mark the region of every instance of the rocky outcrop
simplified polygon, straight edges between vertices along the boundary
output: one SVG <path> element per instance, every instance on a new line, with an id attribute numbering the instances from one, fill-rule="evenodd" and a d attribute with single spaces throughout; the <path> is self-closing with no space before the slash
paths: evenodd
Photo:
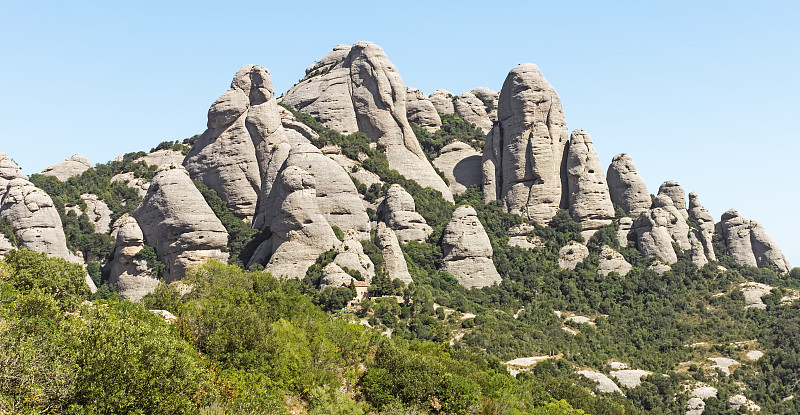
<path id="1" fill-rule="evenodd" d="M 672 200 L 675 207 L 680 213 L 684 220 L 688 219 L 689 216 L 686 207 L 686 198 L 684 189 L 676 181 L 665 181 L 659 188 L 658 195 L 666 195 Z"/>
<path id="2" fill-rule="evenodd" d="M 414 240 L 424 242 L 433 230 L 426 222 L 424 218 L 416 212 L 415 199 L 398 184 L 393 184 L 389 188 L 383 201 L 379 207 L 378 213 L 388 225 L 394 230 L 399 242 L 404 243 Z"/>
<path id="3" fill-rule="evenodd" d="M 578 242 L 573 241 L 559 249 L 559 266 L 561 269 L 572 270 L 580 263 L 584 261 L 589 255 L 588 249 L 585 245 Z"/>
<path id="4" fill-rule="evenodd" d="M 533 249 L 544 245 L 539 237 L 534 234 L 535 230 L 533 226 L 526 224 L 522 224 L 510 228 L 507 232 L 509 237 L 508 244 L 510 246 L 515 246 L 524 249 Z"/>
<path id="5" fill-rule="evenodd" d="M 543 224 L 549 222 L 561 206 L 566 208 L 566 166 L 565 152 L 569 137 L 561 102 L 552 86 L 547 82 L 535 64 L 523 64 L 512 69 L 503 84 L 498 105 L 498 121 L 488 135 L 483 154 L 483 164 L 484 202 L 502 200 L 505 211 L 526 216 L 530 220 Z"/>
<path id="6" fill-rule="evenodd" d="M 110 229 L 111 217 L 113 213 L 106 203 L 96 195 L 92 194 L 82 194 L 81 199 L 87 204 L 86 213 L 89 219 L 93 223 L 96 233 L 108 233 Z"/>
<path id="7" fill-rule="evenodd" d="M 667 195 L 662 193 L 657 196 L 654 202 L 654 207 L 659 208 L 668 214 L 668 220 L 665 225 L 671 236 L 679 245 L 682 250 L 687 250 L 691 249 L 691 244 L 689 240 L 689 231 L 690 227 L 684 218 L 681 209 L 675 206 L 673 199 Z"/>
<path id="8" fill-rule="evenodd" d="M 105 266 L 109 273 L 109 282 L 115 286 L 119 294 L 125 298 L 133 301 L 138 300 L 155 289 L 159 281 L 149 268 L 146 261 L 136 256 L 145 246 L 143 233 L 136 220 L 132 217 L 125 215 L 115 223 L 116 244 L 113 259 Z"/>
<path id="9" fill-rule="evenodd" d="M 732 209 L 725 212 L 717 226 L 717 231 L 723 238 L 728 252 L 738 264 L 756 267 L 768 266 L 780 273 L 785 273 L 791 271 L 791 265 L 778 247 L 760 223 L 744 218 L 736 210 Z"/>
<path id="10" fill-rule="evenodd" d="M 677 255 L 674 250 L 672 244 L 673 239 L 668 228 L 675 216 L 662 208 L 657 207 L 642 214 L 634 221 L 631 231 L 636 237 L 638 250 L 646 257 L 653 257 L 661 259 L 667 264 L 674 264 L 677 260 Z"/>
<path id="11" fill-rule="evenodd" d="M 501 283 L 501 278 L 492 261 L 493 252 L 490 240 L 477 216 L 475 209 L 470 206 L 459 206 L 454 212 L 451 220 L 444 230 L 442 240 L 442 247 L 444 255 L 443 264 L 443 271 L 450 273 L 466 288 L 481 288 Z"/>
<path id="12" fill-rule="evenodd" d="M 689 233 L 690 254 L 691 258 L 693 264 L 699 268 L 701 268 L 709 262 L 705 252 L 705 248 L 701 240 L 702 236 L 699 230 L 695 229 L 691 229 Z"/>
<path id="13" fill-rule="evenodd" d="M 497 107 L 499 99 L 499 93 L 490 89 L 486 87 L 479 87 L 474 89 L 470 92 L 478 98 L 484 103 L 485 110 L 490 121 L 494 122 L 497 121 Z"/>
<path id="14" fill-rule="evenodd" d="M 689 208 L 688 212 L 690 217 L 697 223 L 700 229 L 699 239 L 703 245 L 705 256 L 712 261 L 716 261 L 716 256 L 713 247 L 713 235 L 715 231 L 715 225 L 713 217 L 709 211 L 703 207 L 699 200 L 697 193 L 693 192 L 689 194 Z"/>
<path id="15" fill-rule="evenodd" d="M 492 128 L 493 124 L 488 115 L 483 101 L 470 91 L 463 93 L 454 99 L 453 104 L 456 115 L 457 114 L 466 121 L 474 124 L 485 133 L 488 133 Z"/>
<path id="16" fill-rule="evenodd" d="M 264 67 L 248 65 L 241 68 L 235 75 L 230 88 L 212 104 L 208 112 L 207 130 L 199 137 L 197 143 L 186 157 L 184 164 L 193 179 L 201 181 L 219 195 L 233 213 L 243 219 L 252 220 L 262 186 L 262 175 L 268 161 L 266 156 L 271 148 L 284 140 L 284 134 L 269 72 Z"/>
<path id="17" fill-rule="evenodd" d="M 5 255 L 12 250 L 16 248 L 15 247 L 3 234 L 0 234 L 0 257 L 4 256 Z"/>
<path id="18" fill-rule="evenodd" d="M 429 132 L 434 132 L 440 128 L 442 124 L 441 119 L 436 109 L 430 99 L 417 89 L 408 87 L 406 93 L 406 112 L 408 121 L 415 123 Z"/>
<path id="19" fill-rule="evenodd" d="M 392 280 L 400 280 L 407 284 L 413 281 L 408 269 L 404 256 L 399 244 L 397 237 L 392 229 L 387 226 L 384 222 L 379 222 L 376 230 L 375 243 L 379 249 L 381 249 L 384 262 L 384 269 Z"/>
<path id="20" fill-rule="evenodd" d="M 354 231 L 350 231 L 345 233 L 344 241 L 335 249 L 337 253 L 334 262 L 343 269 L 357 272 L 363 277 L 365 281 L 369 283 L 375 275 L 375 267 L 368 255 L 365 254 L 361 241 L 361 235 Z"/>
<path id="21" fill-rule="evenodd" d="M 313 265 L 320 254 L 334 248 L 339 242 L 329 224 L 319 209 L 316 187 L 315 176 L 297 166 L 292 165 L 282 170 L 271 191 L 265 200 L 269 205 L 268 209 L 274 213 L 267 223 L 272 236 L 258 247 L 251 260 L 251 264 L 268 260 L 265 269 L 274 275 L 292 278 L 303 278 L 309 266 Z"/>
<path id="22" fill-rule="evenodd" d="M 179 167 L 169 166 L 158 171 L 154 177 L 146 195 L 134 213 L 134 217 L 141 229 L 147 245 L 154 247 L 158 257 L 166 266 L 163 276 L 167 282 L 177 281 L 183 277 L 187 269 L 210 259 L 226 261 L 228 256 L 220 250 L 227 247 L 228 233 L 195 186 L 186 170 Z"/>
<path id="23" fill-rule="evenodd" d="M 15 179 L 21 179 L 28 180 L 28 176 L 24 174 L 17 164 L 4 152 L 0 151 L 0 198 L 2 198 L 2 194 L 5 192 L 8 182 Z"/>
<path id="24" fill-rule="evenodd" d="M 617 236 L 620 246 L 624 247 L 628 247 L 629 235 L 633 225 L 633 219 L 629 217 L 623 217 L 619 219 Z"/>
<path id="25" fill-rule="evenodd" d="M 140 196 L 143 197 L 145 196 L 149 187 L 149 182 L 143 178 L 139 177 L 140 178 L 135 177 L 134 172 L 127 172 L 114 175 L 111 179 L 112 182 L 120 182 L 124 183 L 129 187 L 135 189 Z"/>
<path id="26" fill-rule="evenodd" d="M 606 276 L 613 272 L 615 272 L 624 277 L 629 272 L 632 267 L 619 252 L 604 244 L 599 255 L 599 259 L 597 271 L 599 275 Z"/>
<path id="27" fill-rule="evenodd" d="M 590 135 L 581 129 L 572 132 L 569 147 L 567 161 L 567 171 L 569 191 L 569 208 L 572 218 L 581 223 L 584 230 L 595 230 L 605 225 L 610 224 L 615 215 L 614 208 L 609 193 L 608 187 L 602 171 L 602 166 L 593 145 Z"/>
<path id="28" fill-rule="evenodd" d="M 607 171 L 607 181 L 612 202 L 618 205 L 630 216 L 637 217 L 651 208 L 652 201 L 645 182 L 640 176 L 630 155 L 624 153 L 615 156 Z"/>
<path id="29" fill-rule="evenodd" d="M 368 135 L 381 148 L 385 149 L 390 167 L 406 177 L 417 182 L 424 187 L 430 187 L 441 192 L 447 200 L 452 201 L 452 195 L 442 179 L 438 176 L 426 158 L 406 118 L 406 89 L 396 69 L 379 46 L 366 42 L 358 42 L 351 47 L 339 46 L 317 63 L 306 70 L 306 77 L 287 92 L 281 102 L 297 110 L 309 114 L 330 128 L 345 134 L 361 131 Z"/>
<path id="30" fill-rule="evenodd" d="M 43 170 L 41 174 L 55 177 L 61 181 L 66 181 L 70 178 L 81 174 L 92 167 L 89 161 L 85 156 L 79 155 L 72 155 L 63 161 L 47 167 Z"/>
<path id="31" fill-rule="evenodd" d="M 438 113 L 447 115 L 456 113 L 453 105 L 454 95 L 446 90 L 440 89 L 435 91 L 428 97 Z"/>
<path id="32" fill-rule="evenodd" d="M 459 141 L 455 141 L 445 146 L 441 149 L 440 154 L 433 162 L 434 166 L 444 173 L 449 182 L 450 191 L 454 194 L 459 194 L 465 192 L 470 186 L 480 186 L 482 182 L 481 167 L 481 154 L 469 145 Z"/>
<path id="33" fill-rule="evenodd" d="M 321 275 L 319 288 L 322 289 L 326 287 L 340 287 L 354 279 L 351 275 L 347 273 L 338 265 L 332 262 L 324 267 L 321 272 Z"/>
<path id="34" fill-rule="evenodd" d="M 145 162 L 147 165 L 160 167 L 172 164 L 179 165 L 183 163 L 185 157 L 184 154 L 179 151 L 166 149 L 162 150 L 157 150 L 135 160 Z"/>

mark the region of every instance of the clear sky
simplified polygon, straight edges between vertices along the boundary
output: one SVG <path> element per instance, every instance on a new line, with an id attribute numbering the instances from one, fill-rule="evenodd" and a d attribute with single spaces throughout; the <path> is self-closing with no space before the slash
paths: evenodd
<path id="1" fill-rule="evenodd" d="M 617 153 L 631 153 L 652 194 L 664 180 L 677 180 L 688 191 L 696 191 L 717 220 L 730 207 L 763 224 L 795 266 L 800 266 L 800 220 L 792 219 L 800 202 L 798 191 L 800 88 L 800 1 L 680 1 L 658 2 L 539 1 L 441 2 L 427 0 L 398 2 L 207 2 L 0 2 L 0 146 L 30 175 L 73 154 L 84 154 L 94 163 L 105 162 L 124 152 L 150 149 L 162 141 L 184 138 L 204 131 L 208 106 L 227 88 L 236 69 L 250 63 L 268 67 L 279 95 L 304 75 L 304 69 L 335 46 L 367 39 L 382 46 L 407 84 L 428 94 L 441 87 L 457 94 L 481 85 L 499 90 L 508 71 L 520 62 L 536 62 L 561 96 L 570 129 L 583 128 L 590 133 L 604 165 Z"/>

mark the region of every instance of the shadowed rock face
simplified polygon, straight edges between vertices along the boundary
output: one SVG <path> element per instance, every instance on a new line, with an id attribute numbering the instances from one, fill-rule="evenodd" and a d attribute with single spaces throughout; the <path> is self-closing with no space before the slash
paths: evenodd
<path id="1" fill-rule="evenodd" d="M 444 255 L 443 271 L 453 274 L 460 284 L 468 288 L 479 288 L 499 284 L 501 279 L 491 259 L 493 252 L 489 238 L 478 218 L 475 210 L 470 206 L 460 206 L 454 212 L 451 220 L 444 230 L 442 241 L 442 247 Z"/>
<path id="2" fill-rule="evenodd" d="M 715 231 L 715 225 L 713 217 L 709 211 L 702 206 L 696 193 L 693 192 L 689 194 L 689 216 L 698 223 L 700 230 L 697 236 L 700 242 L 702 243 L 705 255 L 710 261 L 716 261 L 716 256 L 713 247 L 713 235 Z"/>
<path id="3" fill-rule="evenodd" d="M 561 103 L 555 91 L 543 76 L 535 64 L 523 64 L 512 69 L 503 85 L 498 102 L 498 121 L 488 135 L 483 154 L 484 202 L 501 200 L 506 211 L 525 216 L 538 223 L 547 223 L 557 212 L 559 208 L 567 206 L 566 150 L 569 136 Z"/>
<path id="4" fill-rule="evenodd" d="M 440 155 L 432 162 L 438 169 L 443 172 L 449 183 L 449 188 L 453 194 L 459 194 L 465 192 L 470 186 L 480 186 L 482 182 L 481 167 L 481 154 L 466 143 L 456 141 L 445 146 L 441 150 Z"/>
<path id="5" fill-rule="evenodd" d="M 584 130 L 575 130 L 572 134 L 569 147 L 567 162 L 567 170 L 569 189 L 569 209 L 573 219 L 581 223 L 584 230 L 595 230 L 611 222 L 615 215 L 605 178 L 602 171 L 602 166 L 593 145 L 591 137 Z"/>
<path id="6" fill-rule="evenodd" d="M 744 218 L 736 210 L 730 209 L 723 214 L 720 222 L 716 225 L 717 231 L 724 239 L 728 252 L 737 263 L 756 267 L 769 266 L 781 273 L 785 273 L 791 271 L 791 266 L 786 258 L 760 223 Z"/>
<path id="7" fill-rule="evenodd" d="M 406 99 L 406 105 L 407 117 L 409 121 L 415 123 L 430 132 L 434 132 L 441 127 L 442 121 L 433 104 L 422 92 L 414 88 L 407 88 Z"/>
<path id="8" fill-rule="evenodd" d="M 466 121 L 473 123 L 481 129 L 484 133 L 488 133 L 491 129 L 493 124 L 488 115 L 486 109 L 484 102 L 472 92 L 468 91 L 463 93 L 454 100 L 453 104 L 456 115 L 457 114 Z"/>
<path id="9" fill-rule="evenodd" d="M 155 175 L 146 195 L 138 209 L 134 213 L 134 217 L 142 231 L 146 243 L 154 248 L 159 258 L 167 266 L 163 277 L 168 283 L 182 278 L 188 268 L 209 259 L 227 261 L 227 255 L 220 251 L 227 246 L 228 233 L 195 186 L 185 170 L 173 165 L 162 169 Z"/>
<path id="10" fill-rule="evenodd" d="M 645 181 L 641 178 L 631 157 L 627 154 L 623 153 L 615 156 L 612 161 L 608 169 L 607 178 L 611 199 L 613 203 L 619 205 L 629 216 L 636 217 L 650 209 L 652 202 Z"/>
<path id="11" fill-rule="evenodd" d="M 358 42 L 351 47 L 339 46 L 308 69 L 306 78 L 290 89 L 282 99 L 283 103 L 312 116 L 330 128 L 345 134 L 361 131 L 365 133 L 380 147 L 386 150 L 389 166 L 425 187 L 430 187 L 441 192 L 446 199 L 452 201 L 452 194 L 427 160 L 407 120 L 406 89 L 396 69 L 380 47 L 369 42 Z"/>

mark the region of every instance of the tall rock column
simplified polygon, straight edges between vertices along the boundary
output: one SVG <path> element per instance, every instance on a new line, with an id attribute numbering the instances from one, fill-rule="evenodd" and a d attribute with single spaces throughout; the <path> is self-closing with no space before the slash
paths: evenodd
<path id="1" fill-rule="evenodd" d="M 442 247 L 444 255 L 443 264 L 443 270 L 455 276 L 459 283 L 467 288 L 480 288 L 500 283 L 501 278 L 494 265 L 492 259 L 493 252 L 490 240 L 478 218 L 475 209 L 470 206 L 460 206 L 454 212 L 451 220 L 444 230 L 442 241 Z"/>
<path id="2" fill-rule="evenodd" d="M 720 221 L 717 225 L 717 231 L 725 241 L 728 252 L 737 263 L 754 267 L 769 266 L 781 273 L 785 273 L 791 271 L 791 266 L 777 245 L 767 233 L 760 223 L 744 218 L 735 209 L 730 209 L 723 214 Z"/>
<path id="3" fill-rule="evenodd" d="M 615 156 L 607 171 L 607 180 L 611 199 L 613 203 L 618 205 L 629 215 L 635 218 L 650 209 L 652 201 L 645 182 L 639 174 L 633 161 L 630 155 L 623 153 Z"/>
<path id="4" fill-rule="evenodd" d="M 606 224 L 610 224 L 615 215 L 614 207 L 609 194 L 609 189 L 602 171 L 602 166 L 594 148 L 590 135 L 581 129 L 573 131 L 570 141 L 567 162 L 567 168 L 569 192 L 569 209 L 573 219 L 581 223 L 584 230 L 595 230 Z"/>
<path id="5" fill-rule="evenodd" d="M 703 207 L 699 200 L 698 194 L 692 191 L 689 195 L 689 208 L 688 212 L 690 217 L 698 224 L 700 229 L 698 238 L 702 244 L 707 258 L 712 261 L 716 261 L 716 256 L 713 247 L 713 235 L 715 231 L 715 225 L 712 214 L 707 209 Z"/>
<path id="6" fill-rule="evenodd" d="M 496 200 L 502 200 L 506 211 L 525 216 L 531 220 L 540 223 L 548 223 L 559 209 L 567 206 L 566 149 L 569 137 L 564 114 L 558 95 L 534 64 L 522 64 L 511 70 L 503 85 L 498 102 L 498 121 L 488 135 L 483 154 L 483 169 L 484 199 L 487 203 Z"/>

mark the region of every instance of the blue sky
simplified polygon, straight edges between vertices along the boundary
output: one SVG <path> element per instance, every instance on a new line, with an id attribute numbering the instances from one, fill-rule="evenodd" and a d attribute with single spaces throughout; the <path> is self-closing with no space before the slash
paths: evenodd
<path id="1" fill-rule="evenodd" d="M 525 1 L 515 2 L 366 2 L 238 3 L 234 6 L 221 2 L 0 2 L 0 149 L 13 157 L 29 175 L 74 153 L 85 154 L 93 163 L 105 162 L 124 152 L 150 149 L 162 141 L 187 137 L 204 131 L 207 107 L 227 88 L 236 69 L 246 64 L 260 64 L 270 69 L 277 92 L 284 92 L 303 75 L 304 68 L 335 46 L 368 39 L 382 46 L 408 85 L 429 93 L 440 87 L 458 93 L 482 85 L 498 90 L 511 67 L 524 62 L 537 63 L 562 98 L 570 129 L 581 128 L 591 133 L 603 164 L 622 151 L 632 155 L 652 194 L 664 180 L 676 180 L 689 191 L 696 191 L 717 220 L 726 209 L 736 208 L 745 216 L 762 222 L 795 266 L 800 266 L 800 221 L 791 219 L 799 203 L 798 180 L 800 67 L 800 3 L 787 1 L 727 2 L 672 1 L 668 2 Z"/>

